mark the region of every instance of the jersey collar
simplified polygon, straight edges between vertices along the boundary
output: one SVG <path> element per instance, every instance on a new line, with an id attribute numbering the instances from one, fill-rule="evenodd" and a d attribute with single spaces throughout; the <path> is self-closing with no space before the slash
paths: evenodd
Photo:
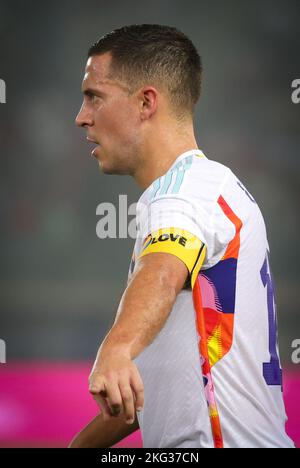
<path id="1" fill-rule="evenodd" d="M 171 166 L 168 170 L 167 172 L 170 170 L 183 159 L 184 159 L 189 156 L 195 155 L 199 157 L 203 157 L 206 158 L 206 157 L 203 152 L 199 149 L 192 149 L 194 150 L 189 150 L 185 152 L 178 156 L 178 157 Z"/>

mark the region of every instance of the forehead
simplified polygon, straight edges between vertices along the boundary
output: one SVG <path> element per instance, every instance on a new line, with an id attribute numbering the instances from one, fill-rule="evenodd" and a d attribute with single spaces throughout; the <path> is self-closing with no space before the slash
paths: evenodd
<path id="1" fill-rule="evenodd" d="M 108 53 L 101 55 L 96 55 L 89 58 L 86 65 L 85 72 L 82 85 L 83 90 L 90 86 L 101 88 L 117 84 L 117 81 L 112 79 L 108 77 L 110 70 L 111 55 Z"/>

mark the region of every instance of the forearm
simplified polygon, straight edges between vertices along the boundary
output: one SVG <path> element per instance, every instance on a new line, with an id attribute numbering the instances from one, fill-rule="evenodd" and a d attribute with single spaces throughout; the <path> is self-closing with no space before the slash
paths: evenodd
<path id="1" fill-rule="evenodd" d="M 99 352 L 103 352 L 117 346 L 121 350 L 132 360 L 141 353 L 153 340 L 162 328 L 165 323 L 174 304 L 178 292 L 173 284 L 172 279 L 165 272 L 163 268 L 157 268 L 149 273 L 149 267 L 147 270 L 143 268 L 143 263 L 138 267 L 124 293 L 119 306 L 114 324 L 112 328 L 101 345 Z"/>
<path id="2" fill-rule="evenodd" d="M 188 270 L 184 262 L 176 256 L 165 253 L 150 253 L 138 259 L 133 276 L 122 297 L 113 327 L 105 338 L 100 347 L 89 379 L 89 390 L 92 395 L 108 420 L 123 409 L 127 424 L 133 424 L 135 417 L 135 411 L 141 410 L 144 405 L 144 388 L 142 378 L 136 365 L 133 361 L 154 339 L 165 324 L 175 302 L 177 295 L 182 288 L 188 274 Z"/>
<path id="3" fill-rule="evenodd" d="M 96 417 L 79 433 L 75 437 L 70 444 L 68 448 L 108 448 L 113 446 L 132 433 L 139 429 L 137 418 L 132 425 L 126 424 L 122 416 L 113 418 L 108 421 L 103 421 L 103 414 L 101 413 Z"/>

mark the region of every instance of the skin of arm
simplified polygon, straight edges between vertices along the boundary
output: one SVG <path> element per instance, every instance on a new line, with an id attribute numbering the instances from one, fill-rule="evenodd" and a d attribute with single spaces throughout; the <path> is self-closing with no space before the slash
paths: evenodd
<path id="1" fill-rule="evenodd" d="M 123 416 L 111 418 L 110 421 L 104 421 L 102 412 L 93 419 L 82 431 L 77 434 L 70 444 L 68 448 L 110 448 L 140 428 L 137 420 L 131 425 L 126 424 Z"/>
<path id="2" fill-rule="evenodd" d="M 89 380 L 89 390 L 102 411 L 104 421 L 108 421 L 117 416 L 122 415 L 128 425 L 133 425 L 137 411 L 141 410 L 144 403 L 144 391 L 142 379 L 133 360 L 152 342 L 164 325 L 171 311 L 177 296 L 183 287 L 188 274 L 188 270 L 184 262 L 173 254 L 157 252 L 146 255 L 138 259 L 134 272 L 120 302 L 114 324 L 102 343 L 99 349 Z"/>

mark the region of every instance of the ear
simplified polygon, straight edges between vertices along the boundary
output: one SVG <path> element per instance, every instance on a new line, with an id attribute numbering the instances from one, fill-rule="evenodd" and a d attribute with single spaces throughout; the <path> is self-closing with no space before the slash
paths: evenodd
<path id="1" fill-rule="evenodd" d="M 151 118 L 153 116 L 157 109 L 158 101 L 158 92 L 155 87 L 148 86 L 144 86 L 139 92 L 138 99 L 139 97 L 140 109 L 140 115 L 142 120 L 146 120 Z"/>

